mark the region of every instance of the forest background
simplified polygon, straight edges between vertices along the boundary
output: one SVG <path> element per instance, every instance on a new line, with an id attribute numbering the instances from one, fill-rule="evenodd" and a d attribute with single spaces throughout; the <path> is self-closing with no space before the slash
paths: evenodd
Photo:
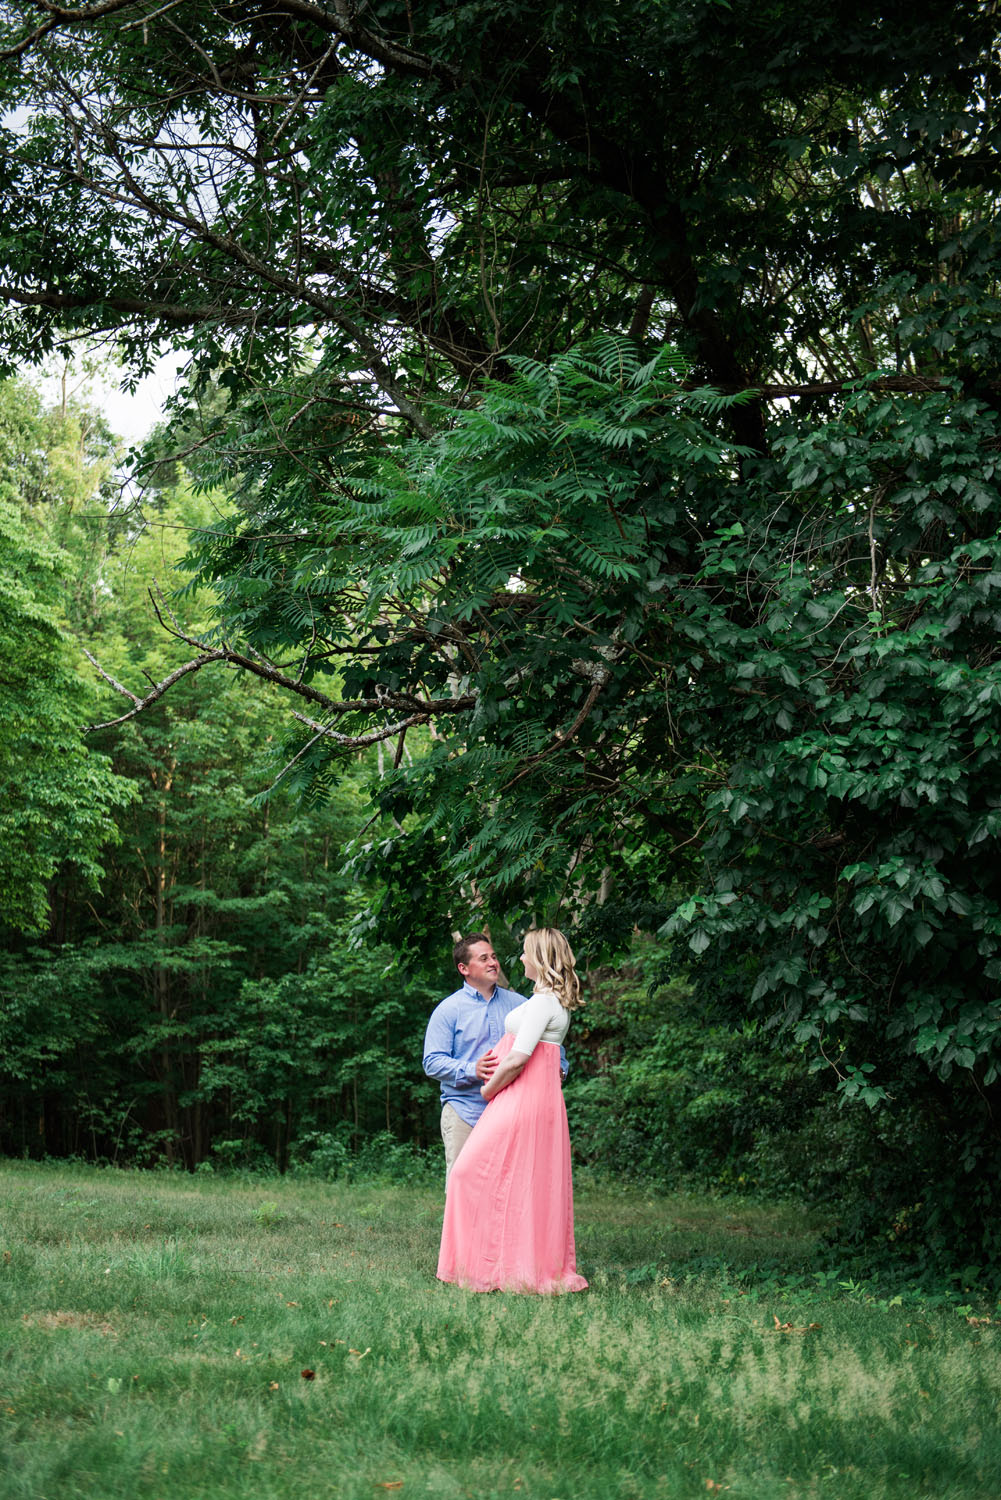
<path id="1" fill-rule="evenodd" d="M 377 1159 L 411 1172 L 435 1134 L 435 1098 L 418 1065 L 426 1013 L 451 986 L 451 933 L 487 926 L 506 964 L 529 921 L 566 925 L 590 974 L 566 1098 L 581 1164 L 651 1182 L 798 1193 L 837 1212 L 840 1242 L 928 1263 L 958 1257 L 988 1270 L 1000 1262 L 1001 758 L 997 26 L 994 4 L 795 7 L 719 1 L 403 4 L 38 2 L 0 7 L 2 342 L 10 377 L 0 393 L 0 916 L 0 1150 L 196 1168 L 226 1162 L 348 1174 Z M 122 470 L 113 435 L 84 402 L 46 409 L 17 370 L 98 340 L 138 379 L 168 345 L 190 361 L 161 427 Z"/>

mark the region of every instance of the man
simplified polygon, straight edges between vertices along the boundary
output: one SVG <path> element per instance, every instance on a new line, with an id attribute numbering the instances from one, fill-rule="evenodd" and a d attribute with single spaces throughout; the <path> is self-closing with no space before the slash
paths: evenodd
<path id="1" fill-rule="evenodd" d="M 456 942 L 452 957 L 463 980 L 462 987 L 442 1001 L 432 1013 L 425 1033 L 423 1071 L 441 1084 L 441 1129 L 446 1161 L 446 1188 L 452 1166 L 486 1105 L 479 1090 L 497 1067 L 496 1047 L 503 1034 L 506 1015 L 525 1000 L 525 996 L 497 985 L 501 967 L 488 936 L 476 932 Z M 565 1075 L 566 1061 L 561 1048 L 561 1066 Z"/>

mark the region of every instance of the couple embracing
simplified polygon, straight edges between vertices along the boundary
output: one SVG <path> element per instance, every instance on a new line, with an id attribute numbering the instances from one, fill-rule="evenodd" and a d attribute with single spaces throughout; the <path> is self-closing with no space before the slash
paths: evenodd
<path id="1" fill-rule="evenodd" d="M 446 1204 L 437 1277 L 474 1291 L 498 1290 L 552 1293 L 586 1290 L 587 1282 L 576 1272 L 569 1131 L 562 1093 L 563 1048 L 572 1010 L 580 1004 L 580 986 L 570 945 L 559 930 L 545 927 L 526 934 L 521 962 L 535 989 L 528 999 L 497 986 L 500 966 L 488 937 L 478 932 L 457 943 L 453 955 L 464 985 L 435 1009 L 428 1024 L 424 1050 L 424 1071 L 441 1083 L 442 1131 L 446 1155 Z"/>

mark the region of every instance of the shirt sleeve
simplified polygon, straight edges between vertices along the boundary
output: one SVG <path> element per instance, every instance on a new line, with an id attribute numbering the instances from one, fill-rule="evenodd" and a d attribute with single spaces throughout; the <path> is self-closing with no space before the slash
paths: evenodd
<path id="1" fill-rule="evenodd" d="M 455 1044 L 454 1021 L 443 1006 L 438 1006 L 432 1014 L 427 1027 L 424 1044 L 423 1068 L 426 1075 L 438 1081 L 458 1087 L 465 1087 L 475 1080 L 475 1067 L 471 1078 L 469 1069 L 452 1055 Z"/>
<path id="2" fill-rule="evenodd" d="M 531 1055 L 541 1039 L 552 1017 L 553 996 L 545 991 L 532 995 L 524 1005 L 515 1037 L 512 1050 Z"/>

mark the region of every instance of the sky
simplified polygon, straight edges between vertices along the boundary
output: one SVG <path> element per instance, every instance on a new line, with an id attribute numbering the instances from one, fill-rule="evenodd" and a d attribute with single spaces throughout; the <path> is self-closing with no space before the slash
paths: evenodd
<path id="1" fill-rule="evenodd" d="M 80 395 L 104 412 L 112 430 L 131 445 L 144 438 L 160 418 L 163 403 L 174 391 L 176 373 L 185 358 L 171 351 L 159 359 L 153 373 L 139 385 L 133 396 L 121 391 L 114 376 L 104 380 L 91 376 Z M 58 402 L 61 394 L 59 377 L 28 366 L 24 371 L 25 377 L 40 390 L 49 402 Z M 22 107 L 12 111 L 0 112 L 0 127 L 17 131 L 24 126 L 31 112 Z"/>
<path id="2" fill-rule="evenodd" d="M 159 359 L 153 372 L 139 384 L 133 395 L 120 390 L 120 375 L 113 371 L 103 375 L 91 375 L 81 384 L 81 377 L 70 374 L 68 388 L 70 392 L 76 391 L 80 398 L 103 412 L 111 429 L 129 445 L 139 442 L 159 421 L 164 403 L 174 391 L 178 372 L 188 356 L 170 352 Z M 61 380 L 60 375 L 26 371 L 27 378 L 38 387 L 48 402 L 57 403 L 61 396 Z"/>
<path id="3" fill-rule="evenodd" d="M 141 382 L 133 395 L 121 391 L 116 383 L 110 383 L 95 390 L 96 404 L 100 404 L 112 429 L 131 444 L 145 436 L 160 418 L 163 404 L 174 391 L 177 373 L 187 358 L 171 352 L 159 360 L 153 373 Z"/>

